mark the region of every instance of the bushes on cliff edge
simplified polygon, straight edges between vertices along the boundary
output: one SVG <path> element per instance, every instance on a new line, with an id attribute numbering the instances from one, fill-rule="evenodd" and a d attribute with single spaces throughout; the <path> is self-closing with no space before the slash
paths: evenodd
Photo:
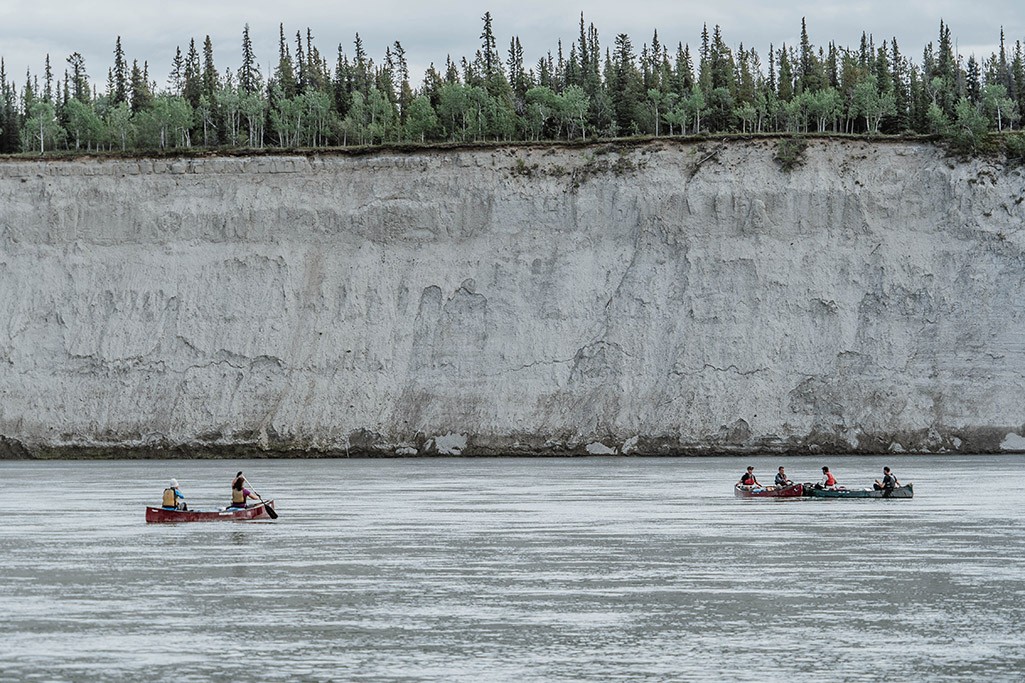
<path id="1" fill-rule="evenodd" d="M 806 151 L 808 144 L 806 140 L 797 137 L 781 138 L 777 144 L 774 159 L 780 166 L 783 171 L 789 172 L 803 164 L 804 160 L 804 152 Z"/>
<path id="2" fill-rule="evenodd" d="M 1004 142 L 1004 147 L 1008 163 L 1016 166 L 1025 165 L 1025 133 L 1018 133 L 1006 136 Z"/>
<path id="3" fill-rule="evenodd" d="M 961 98 L 955 108 L 956 118 L 944 133 L 944 137 L 951 150 L 963 155 L 972 155 L 992 148 L 986 119 L 974 105 L 965 98 Z"/>

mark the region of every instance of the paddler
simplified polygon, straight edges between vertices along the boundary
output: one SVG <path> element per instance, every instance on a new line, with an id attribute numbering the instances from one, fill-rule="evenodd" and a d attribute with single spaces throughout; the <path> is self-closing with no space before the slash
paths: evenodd
<path id="1" fill-rule="evenodd" d="M 760 483 L 757 480 L 754 474 L 754 466 L 748 466 L 746 470 L 742 475 L 740 479 L 740 484 L 744 486 L 762 487 Z"/>
<path id="2" fill-rule="evenodd" d="M 785 471 L 783 466 L 779 466 L 774 482 L 776 486 L 783 487 L 790 486 L 793 482 L 786 476 Z"/>
<path id="3" fill-rule="evenodd" d="M 896 477 L 891 471 L 890 467 L 884 467 L 882 481 L 876 480 L 873 486 L 874 490 L 881 490 L 890 493 L 897 487 L 900 485 Z"/>
<path id="4" fill-rule="evenodd" d="M 169 487 L 164 489 L 162 499 L 162 506 L 164 509 L 187 510 L 187 506 L 184 495 L 181 492 L 177 480 L 172 478 L 169 483 Z"/>
<path id="5" fill-rule="evenodd" d="M 239 471 L 233 481 L 231 487 L 231 503 L 229 507 L 234 508 L 245 508 L 247 499 L 259 500 L 259 498 L 253 491 L 246 487 L 248 482 L 243 475 L 243 471 Z"/>
<path id="6" fill-rule="evenodd" d="M 828 466 L 823 466 L 822 469 L 823 476 L 820 482 L 820 486 L 827 488 L 835 488 L 837 484 L 835 477 L 829 470 Z"/>

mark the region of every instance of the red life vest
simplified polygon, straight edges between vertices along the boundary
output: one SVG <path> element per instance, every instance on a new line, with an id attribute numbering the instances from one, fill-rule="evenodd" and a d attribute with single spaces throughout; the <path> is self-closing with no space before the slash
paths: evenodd
<path id="1" fill-rule="evenodd" d="M 826 479 L 825 485 L 828 487 L 836 486 L 836 482 L 835 478 L 831 472 L 827 472 L 825 475 Z"/>

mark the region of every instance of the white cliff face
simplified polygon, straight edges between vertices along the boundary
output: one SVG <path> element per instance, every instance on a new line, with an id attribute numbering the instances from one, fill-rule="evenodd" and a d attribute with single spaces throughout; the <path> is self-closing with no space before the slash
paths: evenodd
<path id="1" fill-rule="evenodd" d="M 333 454 L 690 453 L 756 450 L 893 452 L 1023 450 L 1025 396 L 1025 175 L 983 160 L 956 164 L 931 145 L 812 141 L 803 166 L 786 174 L 773 163 L 773 141 L 576 148 L 498 148 L 399 155 L 0 163 L 0 455 L 39 455 L 316 450 Z"/>

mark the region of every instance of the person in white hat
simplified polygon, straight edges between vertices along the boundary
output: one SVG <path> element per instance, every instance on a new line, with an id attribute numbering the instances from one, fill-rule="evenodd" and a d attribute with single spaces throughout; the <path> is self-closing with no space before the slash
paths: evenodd
<path id="1" fill-rule="evenodd" d="M 187 510 L 187 506 L 184 495 L 180 491 L 178 483 L 176 479 L 171 479 L 169 486 L 163 492 L 162 505 L 164 509 Z"/>

